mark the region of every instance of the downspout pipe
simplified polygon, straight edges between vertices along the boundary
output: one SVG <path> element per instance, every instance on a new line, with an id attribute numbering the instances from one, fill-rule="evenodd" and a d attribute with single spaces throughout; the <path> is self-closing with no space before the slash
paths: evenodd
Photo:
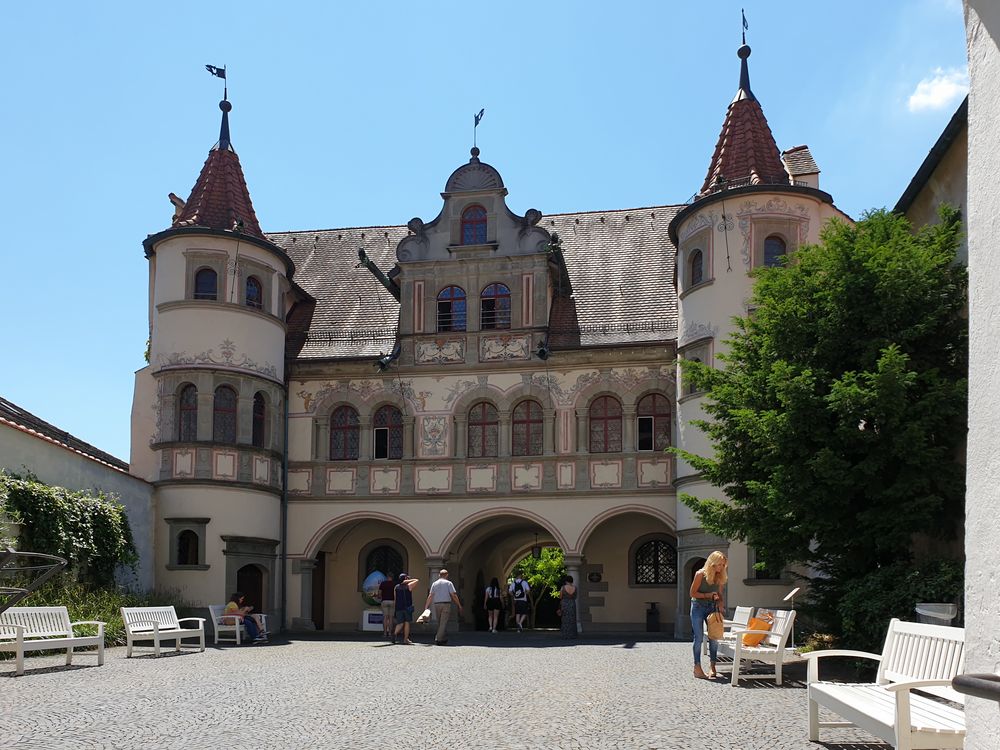
<path id="1" fill-rule="evenodd" d="M 396 300 L 400 302 L 401 296 L 399 286 L 385 275 L 368 256 L 364 248 L 359 248 L 358 253 L 360 264 L 366 267 Z"/>
<path id="2" fill-rule="evenodd" d="M 284 409 L 283 418 L 283 441 L 281 503 L 280 525 L 281 555 L 280 567 L 281 571 L 281 628 L 284 632 L 287 628 L 287 587 L 288 583 L 287 572 L 288 504 L 288 463 L 289 449 L 288 445 L 289 427 L 289 383 L 286 365 Z"/>

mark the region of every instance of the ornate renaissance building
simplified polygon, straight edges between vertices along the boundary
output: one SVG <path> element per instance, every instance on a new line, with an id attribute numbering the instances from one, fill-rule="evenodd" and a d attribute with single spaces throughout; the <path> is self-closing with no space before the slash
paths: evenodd
<path id="1" fill-rule="evenodd" d="M 727 551 L 731 559 L 728 601 L 763 606 L 778 603 L 790 586 L 780 575 L 754 570 L 753 550 L 705 532 L 676 495 L 719 496 L 695 471 L 663 451 L 670 445 L 705 453 L 710 446 L 690 421 L 701 416 L 702 395 L 682 382 L 677 359 L 716 360 L 735 315 L 746 315 L 753 268 L 778 262 L 803 242 L 816 242 L 823 222 L 841 214 L 818 185 L 819 170 L 805 145 L 780 152 L 749 82 L 747 45 L 739 49 L 741 78 L 701 188 L 689 204 L 553 215 L 511 212 L 500 171 L 480 159 L 478 149 L 445 180 L 439 215 L 388 226 L 268 233 L 259 226 L 229 132 L 229 101 L 222 101 L 222 130 L 187 201 L 176 199 L 172 225 L 143 242 L 150 269 L 150 365 L 136 374 L 131 471 L 156 485 L 156 584 L 180 589 L 196 604 L 218 603 L 236 588 L 295 628 L 356 629 L 362 616 L 361 581 L 374 569 L 431 580 L 446 565 L 464 601 L 481 601 L 483 587 L 494 575 L 502 579 L 535 546 L 559 546 L 581 590 L 580 617 L 584 631 L 645 629 L 648 602 L 656 602 L 663 631 L 684 634 L 690 578 L 713 548 Z M 469 607 L 463 627 L 474 627 L 477 607 Z"/>

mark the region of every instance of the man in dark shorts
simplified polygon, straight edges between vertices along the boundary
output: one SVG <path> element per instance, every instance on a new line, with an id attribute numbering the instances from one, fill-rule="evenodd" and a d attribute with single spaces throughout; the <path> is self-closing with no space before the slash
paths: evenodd
<path id="1" fill-rule="evenodd" d="M 381 607 L 383 618 L 383 635 L 387 638 L 391 637 L 393 633 L 394 607 L 394 591 L 395 587 L 394 574 L 390 573 L 388 577 L 379 584 L 378 590 L 381 603 Z"/>
<path id="2" fill-rule="evenodd" d="M 397 578 L 398 582 L 394 590 L 395 610 L 395 628 L 393 636 L 393 643 L 398 642 L 402 633 L 401 642 L 405 645 L 412 645 L 409 635 L 414 611 L 412 595 L 412 589 L 418 584 L 418 579 L 411 578 L 405 573 L 400 573 Z"/>
<path id="3" fill-rule="evenodd" d="M 530 610 L 528 595 L 530 587 L 527 581 L 523 580 L 521 572 L 517 570 L 514 582 L 510 584 L 509 589 L 514 605 L 515 620 L 517 625 L 518 632 L 523 632 L 525 622 Z"/>

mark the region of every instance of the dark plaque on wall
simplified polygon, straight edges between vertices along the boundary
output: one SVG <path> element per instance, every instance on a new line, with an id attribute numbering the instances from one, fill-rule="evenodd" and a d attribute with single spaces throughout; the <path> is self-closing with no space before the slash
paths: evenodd
<path id="1" fill-rule="evenodd" d="M 593 583 L 597 583 L 601 582 L 602 578 L 602 574 L 599 572 L 590 572 L 587 577 L 589 582 Z"/>

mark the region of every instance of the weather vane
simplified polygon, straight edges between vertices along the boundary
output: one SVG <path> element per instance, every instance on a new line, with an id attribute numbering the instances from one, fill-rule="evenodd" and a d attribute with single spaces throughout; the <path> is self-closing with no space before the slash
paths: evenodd
<path id="1" fill-rule="evenodd" d="M 742 41 L 743 45 L 746 45 L 746 32 L 748 29 L 748 23 L 746 18 L 744 9 L 741 8 L 742 20 L 742 26 L 743 30 L 742 35 Z"/>
<path id="2" fill-rule="evenodd" d="M 476 136 L 478 126 L 484 115 L 485 110 L 483 107 L 478 113 L 474 115 L 474 147 L 477 147 Z"/>
<path id="3" fill-rule="evenodd" d="M 219 67 L 206 64 L 205 67 L 209 73 L 224 80 L 224 100 L 228 100 L 227 91 L 227 83 L 226 68 L 225 66 Z"/>

